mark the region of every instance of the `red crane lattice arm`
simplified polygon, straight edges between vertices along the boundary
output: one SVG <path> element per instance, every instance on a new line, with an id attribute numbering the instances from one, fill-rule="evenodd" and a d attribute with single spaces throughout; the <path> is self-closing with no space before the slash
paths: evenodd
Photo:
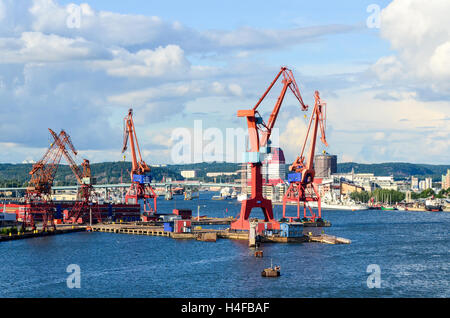
<path id="1" fill-rule="evenodd" d="M 52 185 L 61 159 L 62 153 L 56 142 L 53 142 L 47 150 L 43 156 L 38 162 L 34 164 L 30 172 L 31 178 L 27 189 L 27 193 L 35 196 L 48 195 L 50 194 Z M 60 140 L 58 139 L 62 137 L 61 132 L 57 137 L 55 133 L 55 140 Z"/>
<path id="2" fill-rule="evenodd" d="M 127 146 L 128 140 L 130 140 L 132 159 L 132 165 L 131 178 L 134 174 L 141 175 L 150 172 L 150 169 L 147 164 L 143 161 L 138 143 L 138 140 L 136 135 L 135 128 L 132 116 L 133 116 L 133 112 L 130 108 L 128 114 L 124 119 L 124 139 L 122 153 L 123 153 L 127 150 Z M 136 154 L 136 148 L 139 156 L 139 162 L 138 160 Z"/>
<path id="3" fill-rule="evenodd" d="M 72 154 L 77 155 L 77 152 L 71 141 L 70 137 L 63 129 L 60 134 L 62 136 L 58 139 L 56 135 L 50 128 L 49 130 L 50 132 L 55 139 L 55 143 L 60 147 L 62 153 L 69 164 L 69 165 L 75 176 L 79 184 L 82 184 L 83 175 L 81 171 L 67 150 L 66 145 L 70 147 L 69 148 L 74 153 Z"/>
<path id="4" fill-rule="evenodd" d="M 326 119 L 326 103 L 321 100 L 320 96 L 318 91 L 315 91 L 315 103 L 313 111 L 309 121 L 309 123 L 305 139 L 302 148 L 300 155 L 295 160 L 289 168 L 290 171 L 297 172 L 303 172 L 302 182 L 307 183 L 312 182 L 315 174 L 314 169 L 314 157 L 316 144 L 317 134 L 320 127 L 321 133 L 321 140 L 324 145 L 328 146 L 326 139 L 325 133 Z M 311 139 L 308 157 L 305 164 L 304 154 L 311 129 L 312 127 Z"/>
<path id="5" fill-rule="evenodd" d="M 247 117 L 249 133 L 249 138 L 252 152 L 258 152 L 260 147 L 266 146 L 268 141 L 269 140 L 283 101 L 288 88 L 292 91 L 304 111 L 308 109 L 308 105 L 304 103 L 297 84 L 291 70 L 281 66 L 281 69 L 264 93 L 253 108 L 252 110 L 242 110 L 238 111 L 238 117 Z M 270 91 L 281 76 L 283 74 L 283 87 L 266 125 L 260 116 L 256 117 L 258 107 Z M 263 130 L 257 125 L 259 125 L 265 128 Z M 261 137 L 259 134 L 261 131 Z"/>

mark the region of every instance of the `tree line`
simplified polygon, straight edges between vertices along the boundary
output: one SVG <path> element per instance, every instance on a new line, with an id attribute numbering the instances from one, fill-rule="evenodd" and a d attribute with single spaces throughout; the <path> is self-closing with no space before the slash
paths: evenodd
<path id="1" fill-rule="evenodd" d="M 367 203 L 373 198 L 375 202 L 393 203 L 397 203 L 401 202 L 405 200 L 406 194 L 402 192 L 394 190 L 382 189 L 376 189 L 371 192 L 364 191 L 358 192 L 354 192 L 350 193 L 350 198 L 357 202 Z M 419 193 L 413 192 L 411 194 L 411 199 L 417 200 L 418 199 L 425 199 L 433 196 L 436 198 L 447 198 L 450 194 L 450 188 L 446 189 L 442 189 L 437 193 L 432 189 L 426 189 Z"/>

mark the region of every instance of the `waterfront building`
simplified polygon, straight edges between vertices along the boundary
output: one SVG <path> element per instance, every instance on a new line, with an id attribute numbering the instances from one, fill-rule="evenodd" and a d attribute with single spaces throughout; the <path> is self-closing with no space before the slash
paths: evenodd
<path id="1" fill-rule="evenodd" d="M 432 178 L 425 178 L 425 189 L 432 189 Z"/>
<path id="2" fill-rule="evenodd" d="M 394 180 L 393 176 L 376 176 L 372 173 L 361 173 L 355 174 L 353 170 L 351 173 L 346 173 L 332 174 L 332 177 L 336 182 L 340 180 L 340 181 L 349 182 L 361 187 L 366 191 L 370 192 L 375 190 L 377 188 L 392 190 L 398 190 L 398 185 Z"/>
<path id="3" fill-rule="evenodd" d="M 426 189 L 425 186 L 425 180 L 420 180 L 419 183 L 419 191 L 422 191 Z"/>
<path id="4" fill-rule="evenodd" d="M 277 201 L 281 200 L 286 190 L 285 177 L 286 179 L 286 167 L 284 154 L 281 148 L 271 148 L 271 153 L 262 155 L 262 164 L 261 171 L 263 182 L 263 197 Z M 251 165 L 247 163 L 245 171 L 241 178 L 248 187 L 243 188 L 243 193 L 245 191 L 251 196 L 251 189 L 250 185 L 251 179 Z"/>
<path id="5" fill-rule="evenodd" d="M 446 189 L 450 188 L 450 169 L 448 169 L 446 175 L 442 175 L 442 189 Z"/>
<path id="6" fill-rule="evenodd" d="M 194 170 L 182 170 L 180 173 L 183 177 L 187 179 L 191 178 L 195 178 L 196 176 L 196 171 Z"/>
<path id="7" fill-rule="evenodd" d="M 417 177 L 412 176 L 411 179 L 411 190 L 416 191 L 420 190 L 419 189 L 419 181 Z"/>
<path id="8" fill-rule="evenodd" d="M 237 172 L 209 172 L 205 175 L 208 177 L 212 177 L 225 176 L 229 176 L 238 175 L 239 173 L 239 171 L 235 171 Z"/>
<path id="9" fill-rule="evenodd" d="M 318 178 L 328 178 L 333 174 L 337 172 L 337 156 L 335 155 L 325 154 L 315 155 L 314 165 L 315 171 L 315 177 Z"/>

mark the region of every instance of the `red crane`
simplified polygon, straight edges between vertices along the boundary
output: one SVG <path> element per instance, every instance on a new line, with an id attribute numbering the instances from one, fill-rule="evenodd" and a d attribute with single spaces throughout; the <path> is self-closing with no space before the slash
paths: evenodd
<path id="1" fill-rule="evenodd" d="M 80 186 L 78 194 L 80 200 L 76 202 L 69 214 L 64 216 L 64 221 L 75 223 L 81 219 L 82 222 L 87 222 L 90 210 L 94 213 L 97 221 L 101 223 L 101 215 L 99 210 L 98 203 L 94 204 L 92 202 L 94 198 L 94 194 L 92 184 L 91 172 L 89 160 L 85 159 L 81 165 L 82 171 L 77 165 L 67 149 L 66 144 L 76 157 L 77 152 L 72 143 L 70 137 L 63 129 L 60 134 L 62 134 L 65 138 L 57 138 L 56 134 L 50 129 L 49 129 L 55 140 L 55 142 L 61 149 L 63 155 L 67 161 L 76 178 L 78 183 Z"/>
<path id="2" fill-rule="evenodd" d="M 244 162 L 248 162 L 251 166 L 251 198 L 242 201 L 241 209 L 239 218 L 231 224 L 231 228 L 237 230 L 249 230 L 249 217 L 252 209 L 258 207 L 262 209 L 266 222 L 272 223 L 274 229 L 279 228 L 279 223 L 273 219 L 272 201 L 263 197 L 263 188 L 261 170 L 262 163 L 261 160 L 261 154 L 270 153 L 270 137 L 278 115 L 288 87 L 293 93 L 301 105 L 302 110 L 307 110 L 308 106 L 304 104 L 300 92 L 293 75 L 292 71 L 283 66 L 281 69 L 254 107 L 249 110 L 238 110 L 237 117 L 247 117 L 248 132 L 250 147 L 250 151 L 246 152 Z M 282 81 L 283 87 L 267 123 L 264 122 L 257 109 L 266 96 L 280 77 L 283 77 Z"/>
<path id="3" fill-rule="evenodd" d="M 30 210 L 25 209 L 23 219 L 22 228 L 25 229 L 28 225 L 35 229 L 34 215 L 42 215 L 43 226 L 43 231 L 47 230 L 48 222 L 50 222 L 55 230 L 55 226 L 53 221 L 55 208 L 51 199 L 51 190 L 56 173 L 64 150 L 58 144 L 66 142 L 66 137 L 63 130 L 57 135 L 49 129 L 53 135 L 55 140 L 47 150 L 42 159 L 35 163 L 29 173 L 31 177 L 25 198 L 26 202 L 30 205 Z"/>
<path id="4" fill-rule="evenodd" d="M 321 140 L 324 145 L 328 146 L 325 136 L 326 114 L 326 103 L 320 99 L 319 92 L 315 91 L 315 104 L 312 114 L 310 118 L 306 136 L 300 153 L 288 170 L 293 172 L 288 174 L 289 187 L 283 198 L 283 218 L 286 218 L 286 206 L 287 202 L 297 202 L 297 218 L 300 218 L 300 202 L 303 202 L 304 217 L 304 221 L 311 219 L 314 222 L 321 219 L 321 201 L 318 192 L 314 183 L 315 172 L 314 167 L 314 156 L 315 152 L 317 135 L 319 128 L 321 132 Z M 317 216 L 307 202 L 317 202 L 318 210 Z M 309 136 L 310 140 L 309 153 L 305 163 L 304 154 Z"/>
<path id="5" fill-rule="evenodd" d="M 127 149 L 128 140 L 130 140 L 132 159 L 132 168 L 130 173 L 131 179 L 131 184 L 125 197 L 125 202 L 128 204 L 137 204 L 141 198 L 144 202 L 144 214 L 154 214 L 157 210 L 157 196 L 150 184 L 152 180 L 150 173 L 150 167 L 143 161 L 137 139 L 133 118 L 133 113 L 132 109 L 129 109 L 128 114 L 124 119 L 124 139 L 122 153 L 124 153 Z M 153 199 L 153 208 L 151 205 L 149 199 Z M 137 158 L 136 149 L 139 156 L 139 161 Z"/>

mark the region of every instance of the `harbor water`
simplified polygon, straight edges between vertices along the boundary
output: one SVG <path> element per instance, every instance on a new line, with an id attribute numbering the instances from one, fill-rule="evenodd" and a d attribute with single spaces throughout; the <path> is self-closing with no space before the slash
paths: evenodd
<path id="1" fill-rule="evenodd" d="M 332 227 L 326 229 L 326 233 L 350 239 L 352 243 L 348 245 L 328 245 L 317 243 L 281 244 L 266 244 L 262 246 L 264 258 L 256 258 L 246 242 L 222 239 L 214 243 L 191 240 L 175 240 L 170 238 L 94 232 L 90 233 L 85 232 L 5 242 L 0 243 L 0 297 L 280 297 L 450 297 L 450 239 L 449 235 L 450 213 L 441 212 L 361 211 L 339 211 L 325 210 L 322 217 L 332 223 Z M 212 193 L 201 193 L 199 199 L 184 201 L 182 196 L 174 196 L 175 200 L 170 201 L 158 200 L 158 211 L 170 213 L 173 208 L 191 208 L 195 217 L 200 205 L 200 215 L 220 217 L 237 215 L 241 205 L 235 200 L 211 201 Z M 369 288 L 367 282 L 369 275 L 367 269 L 372 263 L 380 267 L 381 288 Z M 67 279 L 71 273 L 66 272 L 71 263 L 80 267 L 80 288 L 68 288 Z M 273 265 L 281 265 L 281 276 L 277 278 L 261 278 L 261 270 L 270 265 L 272 259 Z M 276 219 L 282 218 L 282 206 L 273 206 Z M 251 215 L 262 218 L 262 212 L 256 212 Z M 289 212 L 294 215 L 296 207 L 289 207 Z"/>

